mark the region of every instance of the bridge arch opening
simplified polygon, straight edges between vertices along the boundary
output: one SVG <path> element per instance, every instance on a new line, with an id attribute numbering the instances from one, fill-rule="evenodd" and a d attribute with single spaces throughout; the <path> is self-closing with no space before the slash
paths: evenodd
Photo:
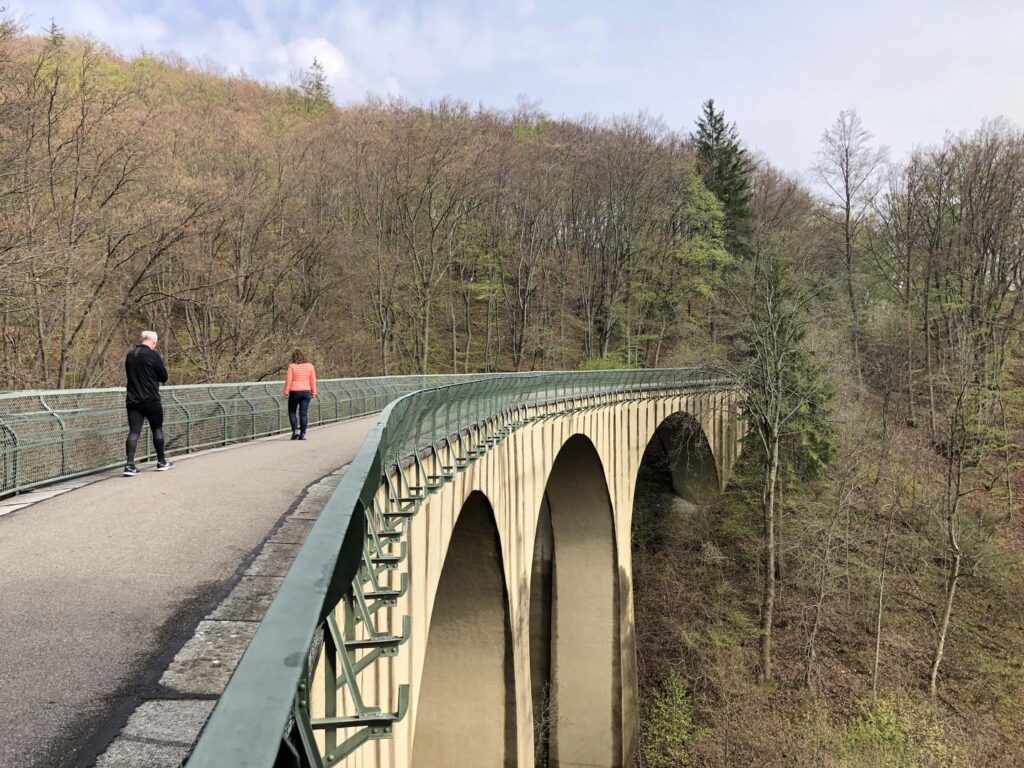
<path id="1" fill-rule="evenodd" d="M 697 503 L 720 489 L 720 478 L 715 456 L 703 427 L 698 420 L 688 413 L 680 412 L 668 417 L 659 425 L 651 439 L 644 454 L 643 463 L 653 470 L 668 473 L 674 492 L 687 501 Z"/>
<path id="2" fill-rule="evenodd" d="M 601 460 L 595 447 L 584 435 L 574 435 L 561 448 L 547 480 L 537 528 L 531 579 L 530 655 L 536 765 L 544 768 L 586 766 L 613 768 L 623 765 L 622 748 L 619 599 L 613 511 Z"/>
<path id="3" fill-rule="evenodd" d="M 476 491 L 467 498 L 459 514 L 446 554 L 431 616 L 417 708 L 412 757 L 413 768 L 447 768 L 454 765 L 516 766 L 516 728 L 515 693 L 509 608 L 498 531 L 490 503 L 482 493 Z"/>
<path id="4" fill-rule="evenodd" d="M 686 560 L 695 555 L 691 547 L 694 540 L 700 541 L 702 506 L 721 490 L 718 462 L 701 422 L 688 413 L 678 412 L 664 419 L 651 436 L 643 452 L 635 481 L 630 523 L 630 583 L 622 579 L 623 600 L 632 600 L 629 618 L 632 634 L 624 640 L 628 648 L 623 658 L 635 660 L 623 672 L 623 686 L 638 709 L 641 698 L 656 687 L 666 659 L 665 651 L 654 638 L 666 632 L 663 624 L 666 608 L 672 616 L 685 615 L 686 589 L 671 575 L 675 566 L 688 570 Z M 636 752 L 639 742 L 641 721 L 638 710 L 626 724 L 625 738 L 630 753 Z M 635 662 L 639 653 L 646 662 L 641 669 Z M 675 626 L 680 626 L 684 618 L 677 618 Z"/>

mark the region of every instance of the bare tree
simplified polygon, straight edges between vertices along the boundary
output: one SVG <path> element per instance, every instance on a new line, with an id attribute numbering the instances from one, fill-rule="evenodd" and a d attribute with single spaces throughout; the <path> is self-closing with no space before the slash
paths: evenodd
<path id="1" fill-rule="evenodd" d="M 863 384 L 863 374 L 861 370 L 861 338 L 862 320 L 855 277 L 862 266 L 859 264 L 861 243 L 878 189 L 878 172 L 886 158 L 886 150 L 871 147 L 871 137 L 855 110 L 842 110 L 833 124 L 822 136 L 818 162 L 814 169 L 816 177 L 829 193 L 825 201 L 826 219 L 838 235 L 840 244 L 838 249 L 845 274 L 845 282 L 851 326 L 851 341 L 859 379 Z"/>

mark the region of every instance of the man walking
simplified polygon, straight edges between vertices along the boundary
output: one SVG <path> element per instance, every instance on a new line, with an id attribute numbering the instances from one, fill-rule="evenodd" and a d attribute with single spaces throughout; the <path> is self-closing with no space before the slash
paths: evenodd
<path id="1" fill-rule="evenodd" d="M 128 352 L 125 362 L 127 384 L 126 406 L 129 425 L 129 433 L 126 443 L 126 464 L 122 475 L 129 477 L 140 474 L 134 460 L 144 421 L 148 421 L 158 460 L 155 470 L 162 471 L 173 468 L 173 463 L 166 460 L 164 451 L 163 412 L 159 391 L 160 384 L 167 382 L 168 374 L 162 358 L 155 350 L 158 340 L 156 332 L 148 330 L 141 332 L 140 343 Z"/>

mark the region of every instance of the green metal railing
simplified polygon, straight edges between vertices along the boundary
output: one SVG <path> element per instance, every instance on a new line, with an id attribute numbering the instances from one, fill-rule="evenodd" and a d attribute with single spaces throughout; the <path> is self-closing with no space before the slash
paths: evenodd
<path id="1" fill-rule="evenodd" d="M 0 497 L 50 483 L 121 465 L 124 461 L 124 445 L 127 429 L 123 388 L 13 392 L 0 394 Z M 259 383 L 169 386 L 162 388 L 167 453 L 178 454 L 235 443 L 289 431 L 286 399 L 282 396 L 283 381 Z M 427 387 L 480 379 L 481 375 L 449 375 L 335 379 L 318 381 L 318 395 L 309 406 L 310 424 L 323 424 L 377 412 L 397 397 Z M 153 457 L 147 427 L 139 446 L 140 461 Z"/>
<path id="2" fill-rule="evenodd" d="M 706 371 L 679 369 L 505 375 L 409 393 L 386 407 L 315 524 L 211 716 L 187 763 L 188 768 L 221 768 L 225 766 L 334 766 L 368 740 L 387 738 L 409 707 L 409 687 L 400 686 L 375 706 L 365 703 L 359 689 L 359 673 L 380 658 L 395 655 L 410 635 L 410 616 L 390 616 L 409 587 L 408 573 L 396 573 L 408 553 L 407 526 L 427 497 L 515 431 L 533 421 L 630 400 L 659 398 L 682 394 L 711 395 L 732 388 L 732 383 Z M 314 685 L 324 686 L 315 708 L 323 710 L 314 714 Z M 383 616 L 382 626 L 401 626 L 399 631 L 377 628 Z"/>

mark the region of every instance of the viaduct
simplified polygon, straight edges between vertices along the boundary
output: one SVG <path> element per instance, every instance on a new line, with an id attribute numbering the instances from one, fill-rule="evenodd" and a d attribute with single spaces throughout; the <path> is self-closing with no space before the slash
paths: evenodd
<path id="1" fill-rule="evenodd" d="M 724 484 L 738 456 L 743 429 L 732 384 L 693 370 L 519 377 L 455 385 L 406 397 L 388 407 L 315 527 L 188 762 L 189 768 L 223 765 L 295 765 L 372 767 L 532 766 L 542 739 L 552 768 L 629 767 L 637 746 L 636 662 L 632 603 L 631 528 L 638 473 L 648 445 L 657 440 L 669 456 L 675 492 L 690 499 Z M 298 692 L 272 716 L 267 691 L 278 685 Z M 268 720 L 285 731 L 283 743 L 277 730 L 260 738 Z"/>

